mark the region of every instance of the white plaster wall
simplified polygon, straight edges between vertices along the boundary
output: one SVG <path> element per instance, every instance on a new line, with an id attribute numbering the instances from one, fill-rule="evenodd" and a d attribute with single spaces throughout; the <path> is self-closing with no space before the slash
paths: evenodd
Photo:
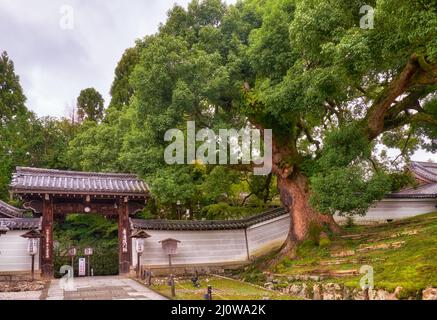
<path id="1" fill-rule="evenodd" d="M 163 231 L 145 230 L 152 236 L 145 240 L 145 245 L 144 252 L 141 259 L 142 265 L 149 266 L 168 266 L 168 256 L 165 254 L 159 241 L 169 238 L 173 238 L 181 241 L 178 246 L 178 253 L 172 257 L 172 262 L 174 266 L 181 265 L 200 265 L 241 262 L 247 261 L 246 239 L 245 238 L 244 230 L 202 231 Z M 135 249 L 135 241 L 133 238 L 133 265 L 136 266 L 137 256 Z"/>
<path id="2" fill-rule="evenodd" d="M 362 222 L 374 222 L 401 219 L 411 217 L 418 215 L 437 211 L 437 199 L 384 199 L 371 207 L 365 216 L 355 216 L 354 219 L 357 223 Z M 336 220 L 340 222 L 344 221 L 346 218 L 337 216 Z"/>
<path id="3" fill-rule="evenodd" d="M 289 230 L 290 224 L 290 218 L 288 214 L 287 214 L 268 221 L 263 222 L 259 224 L 251 226 L 247 229 L 248 245 L 251 258 L 252 257 L 258 256 L 269 251 L 274 248 L 281 246 L 284 242 L 287 236 Z"/>
<path id="4" fill-rule="evenodd" d="M 26 230 L 21 230 L 19 231 L 9 231 L 4 235 L 0 235 L 0 272 L 10 272 L 31 271 L 31 257 L 27 252 L 28 240 L 20 236 L 27 232 Z M 39 270 L 39 255 L 35 255 L 35 270 Z"/>

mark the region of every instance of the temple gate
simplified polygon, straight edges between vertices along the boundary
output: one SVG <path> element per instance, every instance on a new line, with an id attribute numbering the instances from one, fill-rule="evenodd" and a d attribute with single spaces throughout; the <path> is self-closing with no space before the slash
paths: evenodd
<path id="1" fill-rule="evenodd" d="M 79 172 L 32 168 L 18 167 L 11 183 L 11 192 L 23 200 L 25 208 L 33 211 L 36 216 L 42 215 L 41 231 L 44 236 L 41 242 L 41 267 L 42 277 L 54 277 L 53 242 L 53 223 L 56 218 L 70 214 L 101 214 L 109 217 L 118 216 L 119 264 L 119 274 L 129 273 L 132 262 L 132 253 L 131 229 L 128 217 L 143 209 L 148 198 L 149 194 L 147 185 L 135 175 L 125 174 Z"/>

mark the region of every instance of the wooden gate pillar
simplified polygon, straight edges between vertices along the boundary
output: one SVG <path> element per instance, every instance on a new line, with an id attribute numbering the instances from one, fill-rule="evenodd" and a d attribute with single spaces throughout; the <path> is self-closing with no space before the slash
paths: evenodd
<path id="1" fill-rule="evenodd" d="M 131 252 L 132 252 L 131 232 L 129 220 L 128 199 L 129 198 L 125 197 L 119 202 L 118 216 L 119 215 L 118 231 L 119 243 L 119 273 L 124 274 L 129 273 L 131 264 L 132 256 Z"/>
<path id="2" fill-rule="evenodd" d="M 53 278 L 54 274 L 53 246 L 53 200 L 50 195 L 46 194 L 43 199 L 42 222 L 42 231 L 44 236 L 41 240 L 41 276 L 44 278 Z"/>

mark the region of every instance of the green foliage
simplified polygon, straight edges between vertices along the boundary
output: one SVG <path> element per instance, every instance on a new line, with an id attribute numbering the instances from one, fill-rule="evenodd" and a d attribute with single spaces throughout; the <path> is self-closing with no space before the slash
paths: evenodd
<path id="1" fill-rule="evenodd" d="M 26 97 L 25 97 L 21 86 L 19 82 L 19 77 L 15 73 L 14 65 L 13 61 L 9 57 L 6 51 L 3 51 L 0 57 L 0 119 L 2 124 L 6 123 L 18 115 L 28 112 L 25 106 Z"/>
<path id="2" fill-rule="evenodd" d="M 219 203 L 206 206 L 202 209 L 201 216 L 209 220 L 220 220 L 239 219 L 250 216 L 254 215 L 261 212 L 264 208 L 237 207 L 231 206 L 228 204 L 223 202 L 219 202 Z"/>
<path id="3" fill-rule="evenodd" d="M 319 225 L 316 223 L 312 222 L 309 227 L 309 238 L 314 244 L 315 245 L 319 245 L 320 235 L 320 234 L 323 230 L 323 227 Z"/>
<path id="4" fill-rule="evenodd" d="M 115 247 L 100 246 L 96 245 L 98 246 L 93 247 L 94 251 L 93 255 L 90 258 L 90 266 L 93 271 L 93 276 L 118 275 L 119 271 L 118 261 L 119 257 L 118 249 Z M 60 272 L 61 267 L 67 265 L 71 265 L 71 258 L 64 254 L 65 255 L 54 255 L 54 263 L 55 277 L 59 278 L 63 276 Z M 84 249 L 88 246 L 84 245 L 80 245 L 76 247 L 80 254 L 74 258 L 73 262 L 74 264 L 74 273 L 77 278 L 79 269 L 78 271 L 79 258 L 86 257 L 83 255 Z"/>
<path id="5" fill-rule="evenodd" d="M 138 42 L 136 46 L 132 48 L 127 49 L 123 55 L 117 66 L 115 70 L 115 78 L 112 84 L 110 92 L 112 98 L 108 108 L 110 110 L 112 109 L 121 110 L 128 106 L 131 98 L 134 92 L 132 84 L 130 82 L 130 77 L 135 67 L 139 61 L 139 54 L 140 50 L 141 42 Z"/>
<path id="6" fill-rule="evenodd" d="M 77 99 L 78 116 L 83 120 L 86 119 L 92 121 L 99 121 L 103 118 L 104 106 L 104 100 L 102 96 L 96 89 L 92 88 L 88 88 L 81 91 L 79 96 Z"/>
<path id="7" fill-rule="evenodd" d="M 78 258 L 83 256 L 84 249 L 91 246 L 94 250 L 94 254 L 91 258 L 91 269 L 92 267 L 95 275 L 111 275 L 118 274 L 118 226 L 116 221 L 112 221 L 100 215 L 79 215 L 74 214 L 66 216 L 65 221 L 60 221 L 55 225 L 54 232 L 54 239 L 60 244 L 56 250 L 55 261 L 55 271 L 59 270 L 62 265 L 71 265 L 71 261 L 68 255 L 68 249 L 74 246 L 77 248 L 78 255 L 75 261 L 75 268 L 77 273 L 77 268 Z M 57 276 L 63 276 L 58 273 Z"/>
<path id="8" fill-rule="evenodd" d="M 250 272 L 245 273 L 244 277 L 244 281 L 251 282 L 249 283 L 254 283 L 259 285 L 263 285 L 266 282 L 267 278 L 265 274 L 258 269 L 255 269 Z"/>
<path id="9" fill-rule="evenodd" d="M 326 135 L 324 142 L 325 146 L 318 162 L 319 165 L 323 171 L 328 170 L 335 167 L 340 168 L 345 167 L 354 162 L 365 160 L 370 158 L 371 152 L 371 146 L 368 140 L 365 136 L 360 128 L 351 124 L 350 126 L 343 127 L 334 130 Z"/>
<path id="10" fill-rule="evenodd" d="M 70 140 L 67 153 L 70 163 L 71 168 L 78 170 L 92 171 L 115 172 L 121 171 L 121 165 L 118 160 L 118 156 L 121 146 L 121 135 L 119 127 L 105 123 L 98 126 L 96 122 L 87 120 L 83 123 L 79 132 Z"/>
<path id="11" fill-rule="evenodd" d="M 204 194 L 204 198 L 209 202 L 214 202 L 221 199 L 228 199 L 233 197 L 232 190 L 233 185 L 239 182 L 240 174 L 223 166 L 217 166 L 206 176 L 204 181 L 200 187 L 201 192 Z"/>
<path id="12" fill-rule="evenodd" d="M 404 177 L 391 175 L 400 162 L 404 162 L 421 146 L 435 151 L 436 131 L 435 83 L 409 87 L 399 94 L 398 100 L 411 93 L 417 94 L 421 107 L 416 103 L 392 117 L 391 113 L 385 117 L 385 134 L 373 142 L 366 131 L 372 119 L 369 115 L 373 103 L 383 97 L 405 66 L 412 54 L 418 55 L 421 69 L 429 72 L 437 61 L 437 29 L 436 8 L 433 3 L 419 0 L 393 0 L 371 1 L 367 3 L 375 8 L 374 30 L 359 28 L 361 1 L 293 0 L 245 0 L 229 6 L 219 0 L 194 0 L 186 8 L 176 5 L 169 11 L 167 21 L 161 25 L 157 33 L 138 41 L 134 47 L 126 50 L 117 66 L 111 90 L 112 100 L 103 120 L 103 98 L 94 88 L 84 89 L 78 99 L 79 114 L 86 120 L 79 128 L 66 121 L 39 120 L 25 109 L 25 98 L 11 62 L 5 53 L 0 61 L 0 195 L 5 198 L 10 175 L 15 165 L 27 165 L 81 170 L 130 172 L 138 174 L 150 184 L 156 205 L 152 216 L 163 210 L 174 214 L 176 201 L 181 200 L 186 208 L 193 210 L 197 204 L 206 206 L 219 202 L 236 205 L 242 193 L 251 195 L 247 201 L 263 205 L 273 200 L 276 194 L 274 177 L 256 177 L 218 167 L 167 166 L 162 156 L 166 146 L 163 136 L 168 129 L 175 128 L 185 131 L 187 120 L 197 121 L 198 127 L 223 128 L 241 128 L 250 124 L 265 128 L 272 128 L 278 153 L 282 153 L 280 166 L 290 166 L 310 178 L 313 206 L 324 213 L 363 214 L 370 204 L 389 190 L 395 190 L 409 183 Z M 400 150 L 402 154 L 393 166 L 387 158 L 376 159 L 377 143 Z"/>
<path id="13" fill-rule="evenodd" d="M 390 190 L 394 192 L 398 191 L 408 186 L 416 186 L 417 182 L 414 175 L 409 171 L 405 171 L 407 172 L 394 172 L 389 175 L 389 178 L 391 182 L 391 186 Z"/>
<path id="14" fill-rule="evenodd" d="M 318 174 L 311 178 L 311 187 L 313 192 L 310 203 L 321 212 L 332 215 L 336 213 L 343 215 L 364 215 L 373 202 L 382 199 L 391 187 L 389 178 L 384 174 L 375 173 L 372 177 L 366 177 L 366 172 L 362 167 L 355 166 L 344 168 L 331 168 L 328 173 Z"/>
<path id="15" fill-rule="evenodd" d="M 323 247 L 322 248 L 326 247 L 330 247 L 331 245 L 331 239 L 330 241 L 329 237 L 322 237 L 319 241 L 319 247 Z"/>
<path id="16" fill-rule="evenodd" d="M 420 141 L 420 146 L 426 150 L 430 152 L 437 152 L 437 126 L 432 124 L 416 123 L 418 124 L 413 124 L 413 130 L 415 131 L 416 135 L 421 136 L 427 138 Z M 428 100 L 424 102 L 423 108 L 426 112 L 430 116 L 434 119 L 437 119 L 437 97 L 434 95 Z"/>

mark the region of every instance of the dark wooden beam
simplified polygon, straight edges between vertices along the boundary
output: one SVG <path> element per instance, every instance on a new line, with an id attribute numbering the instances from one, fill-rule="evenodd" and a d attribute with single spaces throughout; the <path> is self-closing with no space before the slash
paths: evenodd
<path id="1" fill-rule="evenodd" d="M 91 214 L 114 215 L 118 215 L 118 201 L 96 202 L 91 201 L 90 203 L 82 202 L 77 202 L 66 200 L 56 200 L 55 198 L 53 205 L 54 215 L 79 214 Z M 24 208 L 31 210 L 35 213 L 42 213 L 43 209 L 43 200 L 31 200 L 24 203 Z M 128 211 L 129 215 L 133 215 L 137 213 L 142 210 L 145 206 L 145 202 L 132 201 L 128 201 Z M 74 199 L 77 201 L 78 199 Z"/>
<path id="2" fill-rule="evenodd" d="M 49 195 L 45 195 L 43 201 L 43 205 L 42 214 L 43 212 L 42 221 L 42 232 L 44 236 L 41 242 L 41 274 L 43 278 L 52 278 L 54 275 L 53 250 L 53 217 L 54 219 L 53 210 L 53 199 Z"/>
<path id="3" fill-rule="evenodd" d="M 119 227 L 118 231 L 119 243 L 119 274 L 125 274 L 129 273 L 131 264 L 132 254 L 132 242 L 130 238 L 131 232 L 129 220 L 128 201 L 127 197 L 119 201 L 118 209 L 119 211 Z"/>

